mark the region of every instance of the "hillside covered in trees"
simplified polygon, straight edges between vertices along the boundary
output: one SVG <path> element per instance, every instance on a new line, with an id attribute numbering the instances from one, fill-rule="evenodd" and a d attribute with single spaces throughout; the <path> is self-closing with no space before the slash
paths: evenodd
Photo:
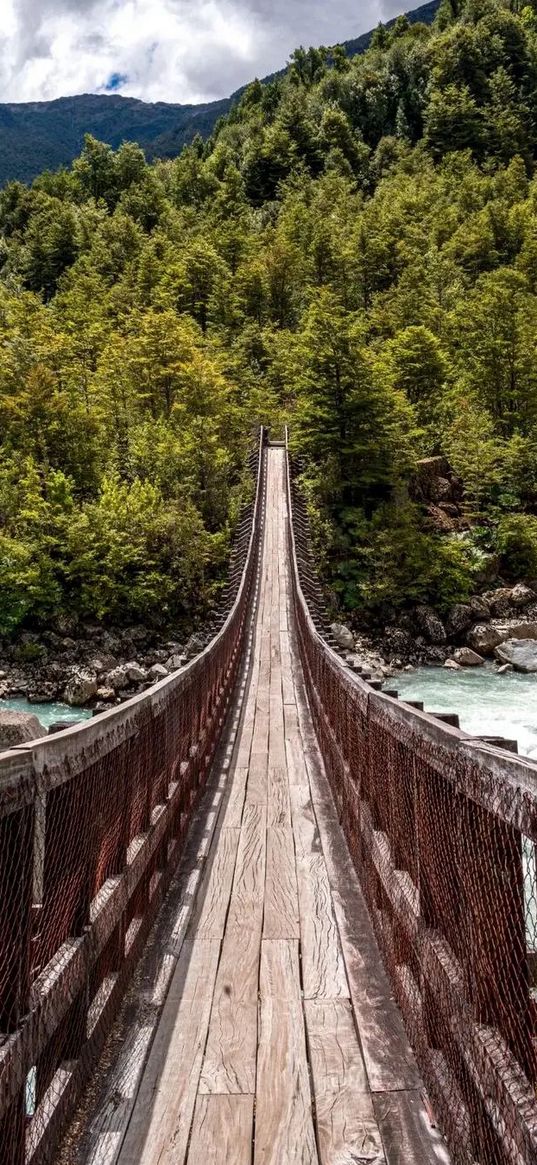
<path id="1" fill-rule="evenodd" d="M 124 140 L 133 140 L 142 147 L 147 159 L 178 157 L 184 145 L 190 144 L 197 133 L 205 138 L 211 134 L 220 118 L 226 115 L 239 100 L 242 94 L 241 89 L 230 96 L 207 104 L 183 105 L 164 102 L 150 103 L 116 94 L 84 94 L 40 102 L 0 103 L 0 187 L 10 180 L 32 181 L 41 171 L 70 165 L 83 147 L 85 132 L 117 149 Z M 440 0 L 429 0 L 409 14 L 409 21 L 432 23 Z M 369 32 L 344 44 L 345 54 L 351 58 L 362 53 L 369 47 L 373 33 Z M 265 81 L 276 79 L 272 76 Z"/>
<path id="2" fill-rule="evenodd" d="M 265 86 L 254 83 L 207 143 L 198 138 L 176 160 L 148 165 L 139 146 L 124 143 L 116 152 L 90 137 L 69 172 L 42 174 L 30 188 L 12 182 L 0 195 L 0 635 L 63 611 L 108 621 L 188 622 L 205 609 L 224 568 L 235 514 L 244 490 L 242 466 L 254 424 L 289 421 L 309 498 L 321 564 L 342 607 L 376 617 L 424 600 L 443 612 L 498 571 L 507 579 L 537 578 L 537 180 L 534 169 L 537 135 L 537 5 L 517 8 L 500 0 L 444 0 L 433 28 L 400 19 L 391 31 L 379 28 L 367 53 L 350 62 L 343 50 L 296 52 L 289 74 Z M 449 532 L 427 519 L 410 486 L 419 461 L 442 455 L 464 484 L 466 521 Z"/>

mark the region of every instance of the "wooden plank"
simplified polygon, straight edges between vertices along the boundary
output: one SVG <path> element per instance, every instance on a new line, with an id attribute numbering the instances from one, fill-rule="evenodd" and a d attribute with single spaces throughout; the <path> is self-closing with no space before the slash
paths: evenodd
<path id="1" fill-rule="evenodd" d="M 200 889 L 199 898 L 189 926 L 189 936 L 199 939 L 219 938 L 223 936 L 233 877 L 240 833 L 239 829 L 221 829 L 217 836 L 214 856 Z"/>
<path id="2" fill-rule="evenodd" d="M 248 767 L 235 767 L 231 776 L 231 783 L 226 803 L 224 808 L 222 826 L 225 828 L 240 828 L 242 820 L 243 811 L 246 792 L 246 785 L 248 774 Z"/>
<path id="3" fill-rule="evenodd" d="M 346 1000 L 311 1000 L 305 1002 L 305 1010 L 309 1052 L 312 1072 L 319 1151 L 321 1165 L 355 1165 L 366 1161 L 372 1165 L 384 1165 L 385 1160 L 380 1133 L 375 1119 L 363 1060 L 354 1024 L 351 1006 Z"/>
<path id="4" fill-rule="evenodd" d="M 260 1036 L 259 1040 L 254 1165 L 319 1165 L 313 1125 L 303 1016 L 300 993 L 298 942 L 264 940 L 262 944 L 260 996 Z"/>
<path id="5" fill-rule="evenodd" d="M 296 852 L 300 919 L 304 998 L 326 998 L 349 997 L 349 990 L 340 938 L 336 922 L 329 880 L 312 803 L 302 787 L 291 787 L 292 818 Z"/>
<path id="6" fill-rule="evenodd" d="M 254 1096 L 199 1096 L 196 1105 L 191 1140 L 188 1157 L 188 1165 L 223 1165 L 227 1163 L 235 1165 L 250 1165 L 252 1150 Z"/>
<path id="7" fill-rule="evenodd" d="M 246 805 L 225 937 L 215 990 L 207 1043 L 200 1084 L 201 1093 L 251 1093 L 255 1092 L 257 1035 L 257 1007 L 260 949 L 265 878 L 266 810 L 262 806 Z"/>
<path id="8" fill-rule="evenodd" d="M 290 826 L 270 828 L 267 835 L 267 861 L 264 922 L 264 937 L 268 939 L 298 939 L 300 934 L 298 892 L 293 835 Z"/>
<path id="9" fill-rule="evenodd" d="M 198 940 L 185 942 L 170 989 L 119 1159 L 119 1165 L 184 1165 L 207 1032 L 220 948 L 218 940 Z"/>
<path id="10" fill-rule="evenodd" d="M 286 767 L 276 768 L 270 766 L 267 774 L 268 788 L 267 827 L 278 827 L 291 824 L 291 815 L 290 798 Z"/>
<path id="11" fill-rule="evenodd" d="M 450 1157 L 440 1132 L 432 1126 L 429 1116 L 420 1092 L 416 1090 L 379 1094 L 373 1097 L 374 1110 L 380 1129 L 385 1148 L 385 1154 L 388 1165 L 449 1165 Z"/>

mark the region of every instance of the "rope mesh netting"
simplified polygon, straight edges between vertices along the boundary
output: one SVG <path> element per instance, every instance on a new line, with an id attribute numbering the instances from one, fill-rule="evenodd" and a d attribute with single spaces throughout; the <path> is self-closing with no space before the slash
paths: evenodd
<path id="1" fill-rule="evenodd" d="M 326 614 L 310 556 L 306 507 L 295 484 L 289 480 L 293 519 L 290 540 L 297 638 L 314 724 L 339 815 L 370 912 L 385 965 L 438 1120 L 456 1165 L 523 1165 L 537 1162 L 536 1044 L 537 1010 L 535 986 L 537 897 L 535 846 L 537 842 L 537 765 L 469 736 L 378 691 L 359 679 L 325 641 Z"/>
<path id="2" fill-rule="evenodd" d="M 110 1031 L 122 997 L 182 853 L 185 837 L 216 751 L 233 694 L 246 640 L 260 544 L 264 466 L 262 433 L 259 448 L 250 460 L 258 489 L 240 524 L 232 558 L 229 587 L 204 651 L 185 668 L 146 693 L 80 727 L 0 755 L 0 1165 L 47 1165 L 55 1160 L 57 1144 Z"/>

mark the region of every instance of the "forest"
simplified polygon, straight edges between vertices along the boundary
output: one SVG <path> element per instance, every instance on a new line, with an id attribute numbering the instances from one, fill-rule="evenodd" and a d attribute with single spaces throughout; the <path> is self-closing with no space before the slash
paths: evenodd
<path id="1" fill-rule="evenodd" d="M 255 81 L 207 141 L 197 138 L 177 159 L 148 164 L 140 147 L 127 141 L 115 151 L 90 136 L 70 169 L 40 174 L 30 187 L 12 181 L 0 193 L 0 636 L 67 612 L 106 623 L 191 626 L 206 613 L 224 577 L 234 524 L 249 487 L 243 466 L 257 424 L 289 425 L 308 500 L 320 568 L 340 609 L 375 619 L 424 601 L 442 612 L 475 592 L 491 563 L 503 579 L 537 579 L 537 5 L 493 0 L 444 0 L 432 27 L 400 18 L 390 30 L 378 27 L 368 52 L 350 61 L 341 48 L 296 50 L 286 75 L 264 85 Z M 409 487 L 420 460 L 443 455 L 464 484 L 465 528 L 448 533 L 426 520 Z"/>

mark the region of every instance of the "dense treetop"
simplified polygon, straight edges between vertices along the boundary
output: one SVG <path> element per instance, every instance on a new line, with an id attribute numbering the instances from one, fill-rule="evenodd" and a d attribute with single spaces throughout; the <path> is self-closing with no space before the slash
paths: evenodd
<path id="1" fill-rule="evenodd" d="M 255 82 L 205 145 L 199 138 L 176 160 L 148 165 L 140 148 L 128 142 L 115 151 L 90 137 L 70 171 L 41 175 L 30 188 L 11 182 L 0 196 L 0 632 L 67 607 L 85 617 L 188 621 L 205 608 L 224 569 L 230 532 L 245 487 L 240 467 L 255 423 L 290 420 L 325 569 L 343 604 L 375 612 L 425 598 L 443 608 L 472 591 L 486 554 L 497 554 L 508 577 L 537 577 L 537 180 L 534 176 L 537 124 L 537 9 L 490 0 L 444 0 L 433 28 L 399 19 L 390 31 L 379 27 L 369 52 L 351 62 L 340 49 L 297 51 L 288 74 L 265 86 Z M 472 530 L 450 537 L 429 529 L 408 496 L 407 483 L 419 458 L 444 453 L 464 480 Z"/>

